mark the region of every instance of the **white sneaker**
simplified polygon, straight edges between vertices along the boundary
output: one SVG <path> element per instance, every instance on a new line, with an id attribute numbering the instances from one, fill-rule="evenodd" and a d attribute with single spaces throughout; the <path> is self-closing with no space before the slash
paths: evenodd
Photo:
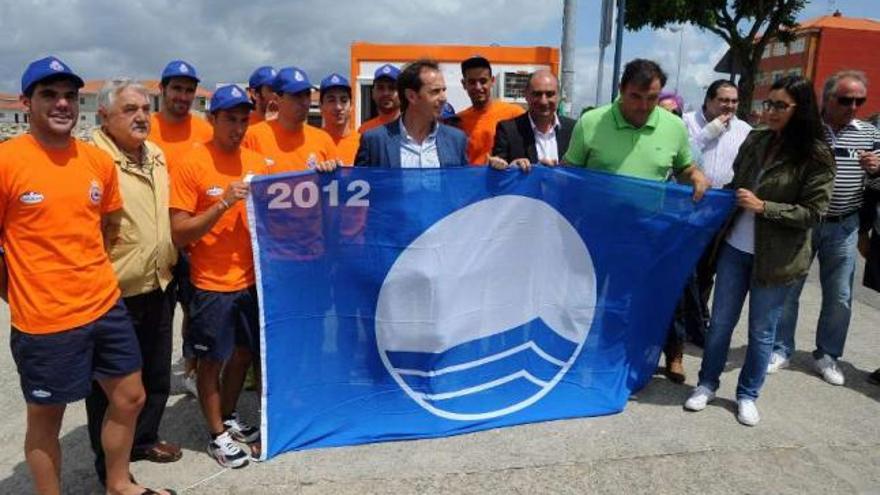
<path id="1" fill-rule="evenodd" d="M 223 423 L 229 433 L 236 441 L 248 444 L 256 442 L 260 437 L 260 429 L 254 426 L 251 426 L 241 419 L 237 412 L 233 412 L 231 416 L 223 420 Z"/>
<path id="2" fill-rule="evenodd" d="M 825 354 L 822 358 L 815 360 L 815 366 L 816 370 L 827 383 L 834 385 L 843 385 L 845 380 L 836 360 Z"/>
<path id="3" fill-rule="evenodd" d="M 767 373 L 772 374 L 783 368 L 787 368 L 790 364 L 790 360 L 779 353 L 773 352 L 770 357 L 770 361 L 767 368 Z"/>
<path id="4" fill-rule="evenodd" d="M 195 371 L 190 373 L 184 373 L 183 384 L 185 391 L 194 397 L 198 399 L 198 391 Z"/>
<path id="5" fill-rule="evenodd" d="M 737 402 L 738 407 L 737 420 L 742 424 L 748 426 L 754 426 L 758 424 L 760 420 L 760 416 L 754 400 L 750 399 L 738 399 Z"/>
<path id="6" fill-rule="evenodd" d="M 207 448 L 207 452 L 224 468 L 232 468 L 234 469 L 243 467 L 248 464 L 249 455 L 242 450 L 233 440 L 228 431 L 224 431 L 220 436 L 210 442 Z"/>
<path id="7" fill-rule="evenodd" d="M 715 397 L 715 392 L 699 384 L 694 390 L 691 395 L 684 404 L 684 408 L 691 411 L 700 411 L 704 409 L 710 401 L 711 402 Z"/>

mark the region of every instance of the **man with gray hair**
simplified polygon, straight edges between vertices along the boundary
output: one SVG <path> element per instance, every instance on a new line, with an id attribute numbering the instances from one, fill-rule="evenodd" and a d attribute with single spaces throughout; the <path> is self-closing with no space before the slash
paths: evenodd
<path id="1" fill-rule="evenodd" d="M 147 140 L 150 130 L 150 101 L 146 88 L 131 79 L 118 78 L 107 82 L 97 95 L 101 127 L 93 132 L 93 144 L 111 156 L 117 169 L 119 190 L 123 199 L 123 208 L 109 215 L 103 226 L 104 242 L 121 290 L 124 302 L 135 328 L 143 363 L 142 378 L 147 399 L 137 421 L 130 460 L 148 460 L 154 462 L 174 462 L 182 457 L 180 447 L 160 440 L 158 434 L 159 426 L 170 390 L 172 339 L 172 314 L 176 298 L 172 275 L 177 256 L 171 237 L 169 209 L 169 181 L 165 158 L 161 149 Z M 96 384 L 86 402 L 89 432 L 92 448 L 96 455 L 95 467 L 100 479 L 104 480 L 104 456 L 101 446 L 101 426 L 107 406 L 107 396 Z"/>
<path id="2" fill-rule="evenodd" d="M 868 123 L 855 118 L 858 108 L 865 103 L 867 96 L 867 80 L 863 72 L 848 70 L 838 72 L 829 77 L 824 86 L 822 114 L 826 140 L 835 157 L 836 169 L 833 192 L 828 210 L 818 225 L 812 229 L 812 256 L 819 258 L 822 304 L 816 332 L 816 347 L 813 353 L 815 368 L 825 381 L 833 385 L 843 385 L 845 378 L 837 363 L 842 354 L 850 322 L 853 282 L 856 264 L 859 223 L 859 211 L 862 204 L 866 173 L 876 176 L 880 162 L 880 131 Z M 805 281 L 801 280 L 795 290 L 790 292 L 777 330 L 773 352 L 767 373 L 772 373 L 787 365 L 794 350 L 794 338 L 798 312 L 798 301 Z"/>

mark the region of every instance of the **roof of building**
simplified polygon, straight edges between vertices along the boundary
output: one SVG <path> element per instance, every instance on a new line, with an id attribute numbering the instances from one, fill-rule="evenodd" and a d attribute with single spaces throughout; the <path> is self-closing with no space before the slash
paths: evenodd
<path id="1" fill-rule="evenodd" d="M 97 94 L 107 80 L 88 80 L 80 91 L 81 93 L 90 94 Z M 148 92 L 153 95 L 157 95 L 161 93 L 159 86 L 161 80 L 139 80 L 140 83 L 147 88 Z M 212 92 L 207 90 L 200 86 L 196 90 L 196 96 L 208 99 L 212 96 Z"/>
<path id="2" fill-rule="evenodd" d="M 4 93 L 0 93 L 0 109 L 7 110 L 24 111 L 25 107 L 21 103 L 18 96 L 16 95 Z"/>
<path id="3" fill-rule="evenodd" d="M 880 31 L 880 21 L 868 18 L 863 18 L 845 17 L 838 11 L 831 15 L 821 16 L 799 23 L 797 30 L 818 29 L 826 28 L 845 29 L 867 31 Z"/>

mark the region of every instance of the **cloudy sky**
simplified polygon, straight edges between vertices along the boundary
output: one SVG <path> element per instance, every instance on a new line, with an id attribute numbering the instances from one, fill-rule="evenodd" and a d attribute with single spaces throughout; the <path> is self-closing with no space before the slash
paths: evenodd
<path id="1" fill-rule="evenodd" d="M 180 57 L 195 64 L 205 84 L 212 88 L 217 81 L 245 81 L 253 68 L 265 64 L 280 66 L 296 65 L 306 70 L 314 82 L 332 71 L 349 74 L 349 46 L 354 41 L 393 43 L 559 46 L 561 37 L 562 0 L 295 0 L 126 0 L 0 0 L 0 68 L 0 92 L 18 93 L 21 73 L 29 61 L 51 54 L 61 57 L 86 79 L 101 79 L 119 75 L 155 80 L 167 61 Z M 679 88 L 688 102 L 699 103 L 706 86 L 720 75 L 711 70 L 726 48 L 717 36 L 687 26 L 680 35 L 667 30 L 645 30 L 625 35 L 623 61 L 638 57 L 652 58 L 660 62 L 670 75 L 669 87 L 675 87 L 680 39 L 683 43 Z M 577 14 L 576 91 L 574 108 L 595 103 L 598 60 L 598 25 L 601 0 L 579 0 Z M 801 16 L 802 20 L 832 12 L 837 7 L 847 16 L 878 17 L 877 0 L 813 0 Z M 610 97 L 612 50 L 606 54 L 605 101 Z"/>

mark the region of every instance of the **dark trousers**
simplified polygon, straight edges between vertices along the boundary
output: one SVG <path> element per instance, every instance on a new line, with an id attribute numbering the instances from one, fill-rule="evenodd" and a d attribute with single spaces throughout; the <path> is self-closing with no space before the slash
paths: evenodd
<path id="1" fill-rule="evenodd" d="M 673 320 L 670 325 L 666 343 L 667 348 L 671 348 L 688 340 L 702 348 L 709 319 L 709 299 L 714 283 L 715 267 L 711 255 L 712 246 L 710 245 L 703 254 L 699 261 L 693 274 L 689 277 L 682 296 L 676 308 Z"/>
<path id="2" fill-rule="evenodd" d="M 172 323 L 173 307 L 176 302 L 176 292 L 171 284 L 167 291 L 157 290 L 145 294 L 129 297 L 123 299 L 135 328 L 140 347 L 143 362 L 142 379 L 146 395 L 145 404 L 138 418 L 134 435 L 133 449 L 149 448 L 159 441 L 158 430 L 166 405 L 170 390 L 172 339 Z M 108 400 L 103 390 L 97 382 L 93 382 L 92 394 L 86 399 L 88 429 L 92 449 L 96 456 L 95 467 L 100 479 L 105 479 L 104 457 L 101 445 L 101 428 L 108 405 Z"/>

